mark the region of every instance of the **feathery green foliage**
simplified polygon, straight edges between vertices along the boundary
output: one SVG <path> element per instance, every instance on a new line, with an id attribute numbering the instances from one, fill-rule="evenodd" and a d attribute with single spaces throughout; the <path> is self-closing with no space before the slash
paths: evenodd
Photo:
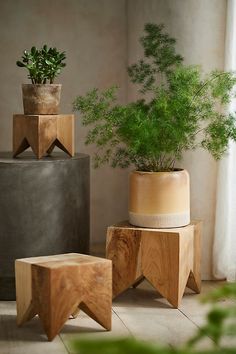
<path id="1" fill-rule="evenodd" d="M 199 328 L 195 336 L 188 341 L 184 346 L 178 348 L 176 347 L 163 347 L 156 345 L 135 340 L 131 338 L 106 340 L 78 340 L 73 343 L 75 353 L 82 354 L 175 354 L 236 354 L 236 347 L 228 345 L 226 339 L 223 343 L 222 339 L 236 336 L 236 283 L 229 283 L 214 291 L 203 299 L 204 302 L 213 302 L 214 304 L 207 316 L 206 324 Z M 208 348 L 207 350 L 201 350 L 197 349 L 197 345 L 203 338 L 212 339 L 212 348 Z M 233 300 L 224 303 L 226 299 Z"/>
<path id="2" fill-rule="evenodd" d="M 149 171 L 167 171 L 175 168 L 176 161 L 180 160 L 184 151 L 201 147 L 208 150 L 215 159 L 219 159 L 227 150 L 229 139 L 236 140 L 236 131 L 235 116 L 227 113 L 225 108 L 235 94 L 234 87 L 236 80 L 234 73 L 215 70 L 202 78 L 199 66 L 187 66 L 183 64 L 183 59 L 175 50 L 175 40 L 163 31 L 165 26 L 147 23 L 145 27 L 145 34 L 140 40 L 144 50 L 144 59 L 128 67 L 128 73 L 132 82 L 140 86 L 141 99 L 126 105 L 117 105 L 117 88 L 113 87 L 103 92 L 94 89 L 83 96 L 78 96 L 73 103 L 74 110 L 78 110 L 81 114 L 82 123 L 86 126 L 91 126 L 86 140 L 86 144 L 95 144 L 98 149 L 95 158 L 95 167 L 107 163 L 114 167 L 118 166 L 124 168 L 133 163 L 138 170 Z"/>

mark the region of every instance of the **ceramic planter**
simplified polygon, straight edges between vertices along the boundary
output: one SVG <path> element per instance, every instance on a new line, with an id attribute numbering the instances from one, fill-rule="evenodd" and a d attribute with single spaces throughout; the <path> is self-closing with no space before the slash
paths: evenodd
<path id="1" fill-rule="evenodd" d="M 61 91 L 61 84 L 23 84 L 22 87 L 24 114 L 28 115 L 41 114 L 58 114 L 59 110 L 60 97 Z"/>
<path id="2" fill-rule="evenodd" d="M 159 228 L 169 228 L 185 226 L 190 223 L 190 188 L 189 175 L 186 170 L 175 170 L 177 171 L 165 172 L 145 172 L 135 171 L 130 174 L 129 207 L 129 222 L 133 225 L 142 227 Z"/>

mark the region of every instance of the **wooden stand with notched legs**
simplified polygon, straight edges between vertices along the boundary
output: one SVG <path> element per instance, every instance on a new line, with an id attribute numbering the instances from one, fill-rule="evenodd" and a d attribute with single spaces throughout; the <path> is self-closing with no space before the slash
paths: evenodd
<path id="1" fill-rule="evenodd" d="M 107 245 L 106 250 L 107 258 L 113 261 L 113 297 L 115 297 L 131 286 L 136 287 L 145 277 L 162 296 L 166 298 L 173 307 L 178 308 L 180 304 L 186 286 L 200 294 L 201 286 L 200 261 L 201 245 L 201 222 L 197 221 L 193 221 L 190 225 L 183 227 L 171 229 L 155 229 L 135 227 L 126 222 L 109 227 L 107 233 Z"/>
<path id="2" fill-rule="evenodd" d="M 74 156 L 74 115 L 27 115 L 17 114 L 13 116 L 13 156 L 15 157 L 21 153 L 29 147 L 31 147 L 34 153 L 38 159 L 42 158 L 46 154 L 51 154 L 55 146 L 58 147 L 70 156 Z"/>
<path id="3" fill-rule="evenodd" d="M 78 308 L 82 310 L 109 331 L 111 327 L 112 282 L 112 268 L 110 260 L 80 254 L 72 253 L 70 254 L 20 259 L 15 261 L 16 281 L 17 313 L 17 322 L 20 326 L 38 314 L 43 326 L 49 340 L 52 340 L 58 333 L 71 315 L 76 315 Z"/>

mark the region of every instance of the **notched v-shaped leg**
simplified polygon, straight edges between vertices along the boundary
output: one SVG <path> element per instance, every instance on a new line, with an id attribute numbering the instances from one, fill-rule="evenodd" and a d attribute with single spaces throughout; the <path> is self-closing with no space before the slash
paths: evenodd
<path id="1" fill-rule="evenodd" d="M 141 261 L 143 274 L 159 293 L 164 297 L 175 307 L 177 307 L 179 303 L 179 233 L 159 232 L 152 232 L 144 231 L 142 237 L 142 256 Z"/>
<path id="2" fill-rule="evenodd" d="M 193 222 L 194 228 L 193 252 L 193 261 L 192 270 L 191 270 L 187 284 L 187 287 L 193 290 L 194 292 L 199 293 L 201 292 L 201 242 L 202 226 L 202 222 Z"/>
<path id="3" fill-rule="evenodd" d="M 109 331 L 111 328 L 111 308 L 112 294 L 111 271 L 111 266 L 110 262 L 106 263 L 101 262 L 97 264 L 65 265 L 53 267 L 48 267 L 41 264 L 34 264 L 32 267 L 33 303 L 42 322 L 45 331 L 49 340 L 51 340 L 58 334 L 70 315 L 74 312 L 76 307 L 78 307 L 88 314 L 92 318 Z"/>
<path id="4" fill-rule="evenodd" d="M 178 308 L 184 293 L 187 284 L 192 275 L 191 285 L 193 285 L 195 281 L 194 268 L 193 262 L 194 258 L 194 225 L 189 225 L 188 227 L 174 230 L 174 232 L 168 232 L 167 230 L 159 232 L 143 232 L 142 239 L 142 259 L 141 261 L 143 274 L 163 297 L 167 299 L 173 307 Z"/>

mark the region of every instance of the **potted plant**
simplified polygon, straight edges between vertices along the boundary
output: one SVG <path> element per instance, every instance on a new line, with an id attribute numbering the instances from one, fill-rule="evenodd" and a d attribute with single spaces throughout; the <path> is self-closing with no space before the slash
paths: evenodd
<path id="1" fill-rule="evenodd" d="M 181 159 L 183 152 L 200 147 L 206 149 L 215 159 L 219 159 L 227 150 L 229 139 L 236 140 L 236 130 L 235 117 L 224 109 L 234 94 L 233 90 L 236 80 L 234 73 L 215 70 L 202 77 L 199 66 L 190 66 L 184 65 L 182 56 L 175 52 L 175 40 L 165 33 L 163 25 L 145 24 L 145 34 L 140 40 L 144 50 L 144 58 L 129 67 L 128 73 L 132 83 L 140 85 L 141 99 L 124 105 L 117 105 L 116 100 L 116 88 L 114 87 L 100 93 L 97 89 L 93 89 L 84 96 L 78 96 L 74 102 L 74 109 L 80 111 L 83 124 L 92 126 L 88 133 L 86 143 L 96 144 L 98 150 L 95 156 L 95 167 L 108 162 L 114 167 L 127 167 L 131 165 L 135 165 L 135 171 L 130 174 L 129 219 L 131 224 L 146 227 L 178 227 L 186 225 L 190 222 L 189 176 L 187 171 L 177 167 L 177 162 Z"/>
<path id="2" fill-rule="evenodd" d="M 60 100 L 61 84 L 54 84 L 55 77 L 59 75 L 62 68 L 66 66 L 64 61 L 66 57 L 65 52 L 60 52 L 55 48 L 49 48 L 45 44 L 40 50 L 33 46 L 30 51 L 25 50 L 22 57 L 22 61 L 16 61 L 17 66 L 26 68 L 28 71 L 28 77 L 31 81 L 31 84 L 23 84 L 22 89 L 24 112 L 25 115 L 36 114 L 58 114 Z"/>

